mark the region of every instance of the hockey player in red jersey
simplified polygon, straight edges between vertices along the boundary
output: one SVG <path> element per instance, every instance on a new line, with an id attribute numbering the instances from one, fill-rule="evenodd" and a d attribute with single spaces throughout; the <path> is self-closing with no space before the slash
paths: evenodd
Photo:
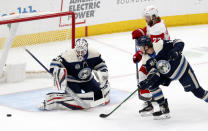
<path id="1" fill-rule="evenodd" d="M 168 31 L 164 22 L 159 16 L 157 8 L 153 6 L 147 6 L 144 10 L 143 15 L 145 19 L 146 23 L 146 26 L 143 28 L 139 28 L 133 31 L 132 34 L 132 39 L 137 39 L 144 35 L 150 37 L 153 44 L 156 42 L 157 42 L 162 39 L 163 40 L 169 40 L 170 38 Z M 150 90 L 139 90 L 139 98 L 144 101 L 145 101 L 142 108 L 139 112 L 142 116 L 146 116 L 152 114 L 153 108 L 153 107 L 151 103 L 152 96 L 149 91 Z M 140 82 L 147 78 L 146 77 L 148 73 L 143 65 L 142 65 L 139 70 L 139 82 Z M 142 58 L 143 52 L 140 50 L 139 50 L 134 54 L 133 59 L 134 63 L 139 62 Z"/>

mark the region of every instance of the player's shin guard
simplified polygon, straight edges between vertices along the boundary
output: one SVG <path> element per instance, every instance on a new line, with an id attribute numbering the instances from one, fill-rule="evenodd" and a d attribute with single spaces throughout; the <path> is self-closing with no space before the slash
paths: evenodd
<path id="1" fill-rule="evenodd" d="M 152 94 L 153 100 L 157 102 L 158 104 L 162 104 L 164 101 L 165 100 L 163 94 L 162 90 L 158 87 L 154 88 L 151 88 L 150 91 Z"/>
<path id="2" fill-rule="evenodd" d="M 154 111 L 153 112 L 154 106 L 156 104 L 153 104 L 152 99 L 152 97 L 154 101 L 157 101 L 155 102 L 159 104 L 162 103 L 164 101 L 164 97 L 162 91 L 159 87 L 152 87 L 154 88 L 150 88 L 150 93 L 151 91 L 152 96 L 150 100 L 151 101 L 145 101 L 144 105 L 143 103 L 143 107 L 140 111 L 139 109 L 139 112 L 142 117 L 151 116 Z"/>
<path id="3" fill-rule="evenodd" d="M 153 97 L 153 101 L 154 101 L 156 102 L 152 102 L 152 103 L 154 110 L 153 117 L 154 115 L 154 120 L 157 120 L 166 119 L 170 118 L 169 111 L 170 113 L 169 109 L 167 99 L 164 98 L 162 90 L 158 87 L 153 87 L 155 88 L 150 88 L 150 92 L 152 93 Z"/>

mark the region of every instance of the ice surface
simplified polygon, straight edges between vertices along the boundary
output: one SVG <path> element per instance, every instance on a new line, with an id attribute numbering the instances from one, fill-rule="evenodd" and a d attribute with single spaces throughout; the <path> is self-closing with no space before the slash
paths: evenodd
<path id="1" fill-rule="evenodd" d="M 132 56 L 134 53 L 134 42 L 131 38 L 131 32 L 126 32 L 122 33 L 118 33 L 89 37 L 87 39 L 90 45 L 101 53 L 109 69 L 110 81 L 111 86 L 113 89 L 111 99 L 112 103 L 104 107 L 99 107 L 84 111 L 63 111 L 41 112 L 35 109 L 36 104 L 43 99 L 44 93 L 46 93 L 52 85 L 52 80 L 48 78 L 28 79 L 23 82 L 15 83 L 0 84 L 0 129 L 3 131 L 12 131 L 16 130 L 21 131 L 40 131 L 49 130 L 53 131 L 57 130 L 82 131 L 82 130 L 89 131 L 128 131 L 176 131 L 187 130 L 191 131 L 200 130 L 206 130 L 208 122 L 208 104 L 194 97 L 193 94 L 184 92 L 183 87 L 176 81 L 171 83 L 170 87 L 162 87 L 164 95 L 168 99 L 172 118 L 168 120 L 156 121 L 152 120 L 152 117 L 145 118 L 141 118 L 138 113 L 139 107 L 142 103 L 138 99 L 136 94 L 124 104 L 115 112 L 109 117 L 105 119 L 99 118 L 99 113 L 108 113 L 114 108 L 125 98 L 136 89 L 135 64 L 132 63 Z M 208 38 L 208 25 L 199 25 L 195 26 L 191 26 L 168 28 L 171 38 L 172 39 L 181 38 L 185 43 L 184 53 L 191 64 L 202 87 L 208 90 L 208 82 L 206 78 L 208 70 Z M 39 49 L 33 50 L 34 54 L 40 54 L 40 58 L 44 64 L 48 65 L 51 59 L 57 55 L 52 53 L 54 49 L 50 45 L 40 45 L 49 50 L 43 52 Z M 25 59 L 36 69 L 42 69 L 38 64 L 34 64 L 34 60 L 29 56 Z M 60 43 L 54 43 L 56 50 L 60 50 L 60 52 L 66 48 L 59 47 Z M 8 113 L 12 114 L 12 117 L 5 117 Z"/>

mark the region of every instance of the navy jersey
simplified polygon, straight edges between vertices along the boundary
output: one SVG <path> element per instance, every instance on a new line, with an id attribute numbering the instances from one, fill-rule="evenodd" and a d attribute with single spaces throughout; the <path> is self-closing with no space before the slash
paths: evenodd
<path id="1" fill-rule="evenodd" d="M 146 54 L 144 55 L 142 59 L 143 63 L 146 68 L 148 72 L 150 71 L 152 67 L 149 67 L 146 63 L 150 58 L 154 58 L 158 61 L 161 60 L 165 60 L 170 62 L 170 68 L 171 66 L 170 71 L 164 74 L 160 74 L 162 75 L 171 79 L 171 80 L 175 80 L 180 79 L 186 70 L 188 63 L 184 55 L 180 54 L 178 58 L 174 61 L 170 61 L 169 60 L 170 56 L 167 54 L 172 50 L 173 50 L 177 51 L 182 52 L 182 51 L 184 47 L 184 42 L 183 42 L 180 40 L 173 40 L 175 41 L 169 40 L 161 40 L 156 43 L 153 44 L 154 51 L 155 51 L 152 55 Z"/>
<path id="2" fill-rule="evenodd" d="M 163 85 L 168 86 L 172 80 L 179 80 L 179 82 L 183 85 L 184 89 L 186 92 L 190 91 L 198 98 L 202 99 L 206 102 L 208 102 L 208 91 L 202 88 L 199 83 L 192 68 L 182 53 L 184 47 L 184 43 L 180 40 L 176 40 L 172 41 L 168 40 L 161 40 L 156 43 L 153 44 L 154 52 L 153 54 L 149 55 L 150 54 L 145 54 L 142 59 L 144 66 L 146 66 L 147 70 L 149 73 L 147 78 L 145 82 L 140 82 L 138 87 L 141 89 L 149 89 L 152 94 L 154 100 L 156 100 L 159 104 L 163 103 L 165 99 L 164 98 L 162 91 L 159 87 L 159 85 Z M 151 67 L 147 62 L 150 58 L 154 58 L 157 62 L 156 66 L 153 66 L 154 62 Z M 171 55 L 176 59 L 170 59 Z M 161 66 L 157 66 L 159 64 L 157 63 L 162 63 Z M 176 55 L 178 56 L 173 56 Z"/>
<path id="3" fill-rule="evenodd" d="M 53 72 L 53 68 L 58 67 L 62 68 L 66 68 L 67 72 L 67 81 L 70 82 L 74 82 L 78 83 L 87 82 L 93 79 L 92 70 L 96 70 L 107 71 L 107 67 L 105 63 L 101 57 L 100 53 L 97 52 L 97 51 L 90 48 L 89 47 L 88 52 L 86 58 L 84 61 L 79 61 L 77 57 L 77 55 L 75 49 L 71 49 L 66 51 L 61 55 L 54 59 L 52 61 L 50 65 L 51 68 L 50 71 Z"/>

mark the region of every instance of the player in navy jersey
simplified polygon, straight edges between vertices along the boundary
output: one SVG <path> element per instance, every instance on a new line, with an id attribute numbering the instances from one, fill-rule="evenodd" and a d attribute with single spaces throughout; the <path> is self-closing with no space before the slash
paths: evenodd
<path id="1" fill-rule="evenodd" d="M 151 5 L 144 8 L 143 15 L 146 22 L 146 26 L 143 28 L 140 27 L 132 32 L 132 39 L 137 39 L 145 35 L 145 36 L 149 36 L 154 43 L 160 40 L 170 40 L 170 36 L 168 32 L 167 28 L 164 21 L 160 18 L 159 12 L 157 8 L 155 6 Z M 140 100 L 144 101 L 140 110 L 139 111 L 140 115 L 143 116 L 147 116 L 152 113 L 153 109 L 151 102 L 152 96 L 152 94 L 148 91 L 150 90 L 141 90 L 141 88 L 138 92 L 138 93 Z M 148 73 L 144 66 L 142 64 L 141 67 L 140 66 L 138 74 L 139 76 L 139 81 L 144 81 L 142 80 L 146 79 Z M 134 63 L 138 62 L 139 63 L 142 58 L 143 52 L 140 50 L 138 50 L 133 56 L 133 61 Z"/>
<path id="2" fill-rule="evenodd" d="M 82 100 L 91 105 L 99 105 L 103 104 L 105 105 L 110 102 L 109 93 L 110 89 L 108 81 L 108 70 L 104 60 L 101 58 L 101 54 L 95 50 L 88 47 L 88 42 L 84 39 L 77 39 L 76 42 L 75 49 L 71 49 L 64 52 L 59 56 L 57 58 L 53 59 L 50 65 L 50 71 L 53 75 L 53 76 L 59 80 L 56 84 L 58 90 L 62 90 L 62 92 L 54 92 L 46 94 L 46 98 L 40 108 L 44 110 L 65 109 L 84 109 L 76 103 L 71 96 L 65 92 L 66 88 L 69 88 L 82 99 Z M 96 77 L 95 80 L 93 73 Z"/>
<path id="3" fill-rule="evenodd" d="M 202 99 L 206 102 L 208 102 L 208 91 L 204 90 L 200 85 L 191 66 L 182 53 L 184 46 L 184 42 L 178 39 L 171 41 L 173 40 L 161 40 L 156 43 L 152 44 L 151 39 L 147 36 L 142 36 L 141 38 L 137 39 L 137 44 L 139 47 L 144 53 L 142 60 L 143 64 L 146 68 L 149 73 L 148 74 L 147 78 L 139 83 L 138 84 L 138 88 L 141 89 L 149 89 L 152 94 L 153 98 L 153 102 L 154 101 L 159 104 L 159 110 L 153 113 L 153 116 L 157 119 L 162 119 L 169 118 L 169 110 L 168 106 L 167 99 L 164 98 L 163 93 L 160 87 L 158 86 L 163 85 L 168 86 L 172 80 L 179 80 L 183 87 L 186 92 L 191 92 L 198 98 Z"/>

